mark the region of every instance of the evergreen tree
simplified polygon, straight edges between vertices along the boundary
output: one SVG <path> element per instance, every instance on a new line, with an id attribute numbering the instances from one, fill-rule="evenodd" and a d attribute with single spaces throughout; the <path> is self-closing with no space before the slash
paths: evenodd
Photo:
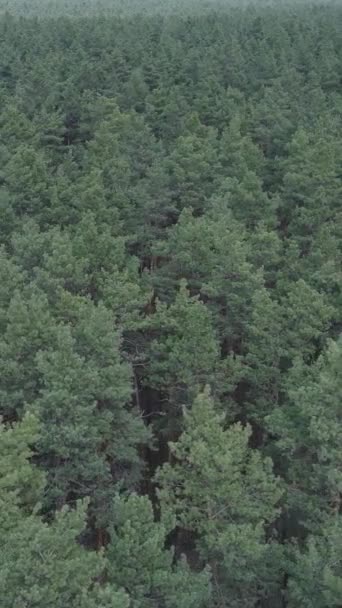
<path id="1" fill-rule="evenodd" d="M 224 416 L 216 412 L 208 390 L 196 399 L 191 409 L 185 412 L 184 430 L 178 441 L 170 444 L 172 462 L 164 464 L 157 474 L 158 494 L 161 505 L 162 518 L 174 514 L 178 527 L 193 534 L 200 559 L 211 565 L 215 586 L 214 593 L 217 601 L 227 606 L 253 606 L 259 594 L 267 594 L 272 586 L 272 574 L 273 545 L 266 540 L 265 525 L 273 520 L 277 513 L 276 505 L 282 494 L 279 482 L 273 475 L 271 461 L 263 458 L 249 447 L 250 429 L 237 424 L 224 429 Z"/>
<path id="2" fill-rule="evenodd" d="M 37 440 L 37 421 L 31 416 L 27 416 L 23 421 L 12 428 L 0 427 L 0 469 L 1 507 L 0 530 L 1 547 L 0 562 L 0 591 L 4 608 L 20 606 L 61 608 L 67 605 L 73 608 L 99 608 L 128 608 L 129 602 L 126 594 L 109 585 L 100 586 L 99 582 L 107 564 L 102 555 L 85 550 L 77 541 L 85 526 L 86 514 L 85 505 L 79 504 L 74 511 L 65 509 L 57 513 L 51 523 L 44 522 L 39 513 L 39 501 L 44 490 L 44 478 L 30 461 L 33 454 L 29 446 Z"/>
<path id="3" fill-rule="evenodd" d="M 107 556 L 109 561 L 108 578 L 117 587 L 124 587 L 129 594 L 133 607 L 146 608 L 161 604 L 169 608 L 184 608 L 200 606 L 206 606 L 210 596 L 209 572 L 205 571 L 197 573 L 191 571 L 184 557 L 175 563 L 174 551 L 165 549 L 167 535 L 173 525 L 171 520 L 167 526 L 163 523 L 155 523 L 152 506 L 148 498 L 132 494 L 127 500 L 118 498 L 114 501 L 112 522 L 110 528 L 111 541 L 107 549 Z"/>
<path id="4" fill-rule="evenodd" d="M 288 499 L 290 508 L 298 509 L 297 518 L 301 525 L 316 532 L 331 512 L 338 513 L 340 509 L 341 485 L 341 457 L 340 450 L 341 438 L 340 409 L 341 391 L 341 341 L 337 343 L 332 342 L 326 351 L 313 366 L 305 365 L 299 360 L 289 376 L 289 401 L 285 408 L 276 408 L 269 419 L 272 430 L 277 434 L 280 454 L 287 464 L 288 490 Z"/>
<path id="5" fill-rule="evenodd" d="M 340 606 L 342 586 L 341 568 L 342 564 L 341 529 L 341 519 L 338 515 L 327 522 L 319 534 L 309 537 L 304 550 L 296 550 L 290 562 L 289 571 L 291 575 L 289 585 L 289 604 L 291 608 L 299 604 L 308 608 L 327 608 Z"/>

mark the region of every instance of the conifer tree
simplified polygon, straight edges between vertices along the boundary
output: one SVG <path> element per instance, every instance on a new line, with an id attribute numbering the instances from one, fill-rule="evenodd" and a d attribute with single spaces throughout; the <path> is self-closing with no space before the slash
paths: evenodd
<path id="1" fill-rule="evenodd" d="M 56 513 L 52 522 L 45 522 L 39 513 L 40 503 L 44 490 L 44 477 L 31 462 L 33 454 L 30 445 L 36 442 L 38 429 L 36 418 L 27 415 L 23 421 L 10 428 L 0 427 L 0 502 L 1 506 L 0 527 L 1 552 L 0 557 L 0 588 L 2 605 L 6 608 L 25 606 L 41 608 L 63 608 L 67 605 L 73 608 L 128 608 L 129 600 L 126 594 L 113 586 L 98 584 L 106 566 L 106 562 L 102 554 L 88 551 L 79 544 L 78 540 L 86 524 L 86 505 L 79 503 L 75 510 L 65 509 Z"/>
<path id="2" fill-rule="evenodd" d="M 171 460 L 158 471 L 156 477 L 162 517 L 174 516 L 180 529 L 189 532 L 193 535 L 199 558 L 212 567 L 216 601 L 225 606 L 253 606 L 259 594 L 267 593 L 267 586 L 273 584 L 270 579 L 273 544 L 266 541 L 265 528 L 277 515 L 277 505 L 282 493 L 279 482 L 273 474 L 271 461 L 249 447 L 250 428 L 236 424 L 224 429 L 224 416 L 216 411 L 208 390 L 194 400 L 192 408 L 185 412 L 184 430 L 178 441 L 170 444 Z M 276 579 L 277 572 L 272 572 Z"/>

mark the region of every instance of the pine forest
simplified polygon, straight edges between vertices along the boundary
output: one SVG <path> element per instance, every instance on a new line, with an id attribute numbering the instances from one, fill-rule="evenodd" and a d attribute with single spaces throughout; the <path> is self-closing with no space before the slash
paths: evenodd
<path id="1" fill-rule="evenodd" d="M 0 0 L 0 608 L 342 608 L 342 2 L 334 0 L 183 0 Z"/>

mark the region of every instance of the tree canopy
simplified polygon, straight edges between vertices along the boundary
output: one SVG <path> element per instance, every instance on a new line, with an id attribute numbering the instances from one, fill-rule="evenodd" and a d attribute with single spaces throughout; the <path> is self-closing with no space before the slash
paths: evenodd
<path id="1" fill-rule="evenodd" d="M 342 10 L 339 2 L 275 2 L 123 0 L 0 0 L 0 604 L 6 608 L 340 608 L 342 592 L 341 510 L 342 314 Z"/>

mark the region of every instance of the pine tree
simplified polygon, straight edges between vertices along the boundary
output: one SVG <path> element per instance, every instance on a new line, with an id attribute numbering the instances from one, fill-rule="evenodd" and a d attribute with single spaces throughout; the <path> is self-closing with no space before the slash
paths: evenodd
<path id="1" fill-rule="evenodd" d="M 291 556 L 288 569 L 290 577 L 289 581 L 288 606 L 293 608 L 299 604 L 306 608 L 331 608 L 340 606 L 342 589 L 342 581 L 341 570 L 342 566 L 341 525 L 341 516 L 337 515 L 329 520 L 318 534 L 310 536 L 302 550 L 296 549 Z"/>
<path id="2" fill-rule="evenodd" d="M 41 421 L 43 431 L 38 446 L 40 463 L 48 473 L 49 490 L 46 494 L 47 503 L 51 508 L 51 503 L 64 504 L 74 499 L 75 494 L 79 497 L 91 496 L 98 522 L 106 523 L 109 503 L 116 487 L 133 488 L 139 480 L 142 466 L 137 447 L 149 441 L 149 433 L 142 421 L 138 411 L 131 408 L 130 399 L 132 391 L 130 366 L 120 356 L 120 335 L 113 330 L 114 319 L 104 306 L 95 307 L 89 303 L 84 303 L 68 311 L 73 330 L 67 325 L 57 327 L 52 344 L 36 354 L 36 368 L 40 378 L 40 387 L 37 397 L 30 405 Z"/>
<path id="3" fill-rule="evenodd" d="M 161 604 L 168 608 L 188 608 L 200 606 L 206 607 L 210 596 L 209 572 L 192 572 L 184 557 L 176 561 L 173 549 L 165 549 L 168 534 L 172 528 L 173 522 L 163 523 L 154 521 L 152 504 L 147 497 L 139 496 L 132 494 L 126 499 L 118 498 L 114 501 L 112 522 L 110 528 L 111 541 L 107 549 L 108 566 L 108 579 L 118 587 L 124 587 L 129 594 L 132 606 L 139 608 L 149 608 Z"/>
<path id="4" fill-rule="evenodd" d="M 338 513 L 341 505 L 341 460 L 340 447 L 341 441 L 340 402 L 342 393 L 340 369 L 341 365 L 341 341 L 331 343 L 326 351 L 313 366 L 305 365 L 299 359 L 287 380 L 289 387 L 289 401 L 285 408 L 276 408 L 269 418 L 270 427 L 278 438 L 278 448 L 283 461 L 287 466 L 286 476 L 288 480 L 288 502 L 290 509 L 295 509 L 297 519 L 303 527 L 317 532 L 319 527 L 332 512 Z"/>
<path id="5" fill-rule="evenodd" d="M 0 528 L 0 538 L 2 550 L 0 556 L 0 588 L 2 605 L 6 608 L 29 606 L 40 608 L 63 608 L 67 605 L 71 608 L 129 608 L 128 595 L 112 586 L 98 584 L 106 566 L 103 555 L 85 550 L 77 541 L 85 526 L 86 516 L 86 505 L 79 504 L 74 511 L 65 509 L 57 513 L 50 523 L 45 522 L 39 514 L 39 502 L 44 491 L 44 478 L 31 461 L 33 454 L 29 446 L 37 440 L 37 421 L 31 416 L 27 416 L 21 423 L 9 428 L 0 427 L 0 501 L 1 505 Z"/>
<path id="6" fill-rule="evenodd" d="M 174 515 L 178 527 L 192 535 L 198 555 L 197 559 L 209 563 L 212 568 L 216 600 L 225 606 L 254 606 L 259 593 L 262 595 L 272 588 L 271 563 L 274 546 L 266 541 L 265 526 L 277 516 L 276 505 L 282 494 L 279 482 L 273 475 L 271 462 L 249 447 L 250 429 L 237 424 L 224 429 L 224 416 L 216 412 L 208 390 L 196 399 L 191 409 L 185 412 L 184 430 L 178 441 L 170 444 L 171 461 L 163 466 L 156 474 L 162 518 Z"/>

